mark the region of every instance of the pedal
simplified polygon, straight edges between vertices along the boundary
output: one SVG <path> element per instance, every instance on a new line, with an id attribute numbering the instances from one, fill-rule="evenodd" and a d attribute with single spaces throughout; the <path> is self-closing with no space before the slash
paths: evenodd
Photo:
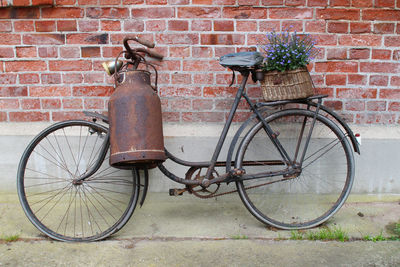
<path id="1" fill-rule="evenodd" d="M 171 188 L 173 189 L 169 189 L 169 195 L 172 196 L 179 196 L 183 195 L 184 192 L 188 190 L 185 188 L 181 189 L 175 188 Z"/>

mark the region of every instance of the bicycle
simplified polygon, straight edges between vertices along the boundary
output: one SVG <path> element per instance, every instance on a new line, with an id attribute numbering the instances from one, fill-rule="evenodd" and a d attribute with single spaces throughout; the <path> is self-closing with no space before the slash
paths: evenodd
<path id="1" fill-rule="evenodd" d="M 321 103 L 325 95 L 318 95 L 302 99 L 254 103 L 246 93 L 245 87 L 249 77 L 255 74 L 256 66 L 230 66 L 242 75 L 242 81 L 238 89 L 227 119 L 210 161 L 202 162 L 191 162 L 178 158 L 165 149 L 166 156 L 170 160 L 189 169 L 184 177 L 179 177 L 165 167 L 163 163 L 158 164 L 158 168 L 167 178 L 186 186 L 180 189 L 170 189 L 170 195 L 178 195 L 188 192 L 202 198 L 214 197 L 234 192 L 238 192 L 243 203 L 252 215 L 265 224 L 282 229 L 302 229 L 314 227 L 326 221 L 338 211 L 349 195 L 354 179 L 354 164 L 353 151 L 360 153 L 359 147 L 353 132 L 341 117 Z M 96 241 L 107 237 L 121 229 L 128 221 L 136 207 L 142 186 L 140 205 L 145 201 L 149 177 L 147 167 L 141 172 L 133 166 L 129 171 L 113 168 L 107 164 L 109 152 L 108 118 L 101 114 L 84 111 L 93 121 L 75 120 L 58 122 L 44 130 L 31 141 L 22 156 L 17 175 L 19 199 L 28 218 L 41 232 L 54 239 L 64 241 Z M 244 98 L 253 114 L 239 128 L 231 141 L 225 161 L 217 161 L 239 103 Z M 146 55 L 160 59 L 160 55 L 146 48 L 132 49 L 127 41 L 134 39 L 125 38 L 124 47 L 131 58 L 142 58 Z M 224 193 L 216 193 L 222 183 L 235 183 L 237 189 Z M 153 44 L 134 37 L 138 43 L 151 48 Z M 282 107 L 286 104 L 296 104 L 295 108 L 270 109 L 272 107 Z M 225 169 L 225 173 L 219 174 L 216 168 Z M 142 62 L 132 62 L 136 67 Z M 141 57 L 132 57 L 136 53 Z"/>

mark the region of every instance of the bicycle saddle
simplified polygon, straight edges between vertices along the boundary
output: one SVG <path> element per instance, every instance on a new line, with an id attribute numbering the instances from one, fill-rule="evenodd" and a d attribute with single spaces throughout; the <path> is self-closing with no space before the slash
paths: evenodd
<path id="1" fill-rule="evenodd" d="M 250 68 L 261 65 L 264 59 L 264 58 L 261 53 L 257 52 L 241 52 L 237 53 L 233 53 L 227 54 L 221 57 L 220 60 L 220 65 L 221 65 L 228 68 L 232 70 L 238 70 Z"/>

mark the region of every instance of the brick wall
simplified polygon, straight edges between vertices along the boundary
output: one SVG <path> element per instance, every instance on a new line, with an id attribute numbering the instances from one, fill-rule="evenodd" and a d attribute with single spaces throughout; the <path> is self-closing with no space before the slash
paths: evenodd
<path id="1" fill-rule="evenodd" d="M 225 53 L 248 50 L 264 39 L 264 33 L 274 29 L 278 31 L 291 25 L 299 32 L 311 33 L 318 41 L 320 53 L 316 61 L 310 67 L 318 92 L 331 95 L 326 103 L 345 116 L 348 121 L 360 124 L 380 123 L 389 124 L 400 124 L 400 102 L 400 0 L 56 0 L 54 7 L 28 7 L 0 8 L 0 115 L 0 121 L 54 121 L 82 117 L 81 110 L 106 111 L 107 100 L 113 89 L 112 80 L 102 70 L 101 63 L 114 57 L 122 48 L 121 41 L 126 34 L 138 34 L 157 43 L 157 50 L 167 56 L 160 69 L 159 92 L 162 99 L 164 121 L 181 122 L 221 122 L 225 120 L 235 89 L 227 86 L 232 75 L 219 65 L 216 59 Z M 256 84 L 248 86 L 248 93 L 254 98 L 260 97 L 260 91 Z M 247 115 L 247 107 L 241 104 L 237 120 L 243 120 Z"/>

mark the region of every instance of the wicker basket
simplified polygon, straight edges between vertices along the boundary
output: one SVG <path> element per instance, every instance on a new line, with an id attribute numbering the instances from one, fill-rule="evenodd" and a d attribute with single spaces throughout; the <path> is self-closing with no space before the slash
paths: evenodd
<path id="1" fill-rule="evenodd" d="M 265 72 L 264 78 L 261 82 L 261 88 L 263 93 L 264 101 L 269 101 L 305 98 L 314 94 L 313 85 L 310 75 L 306 67 L 299 69 L 293 70 L 283 71 L 285 72 L 273 71 Z"/>

